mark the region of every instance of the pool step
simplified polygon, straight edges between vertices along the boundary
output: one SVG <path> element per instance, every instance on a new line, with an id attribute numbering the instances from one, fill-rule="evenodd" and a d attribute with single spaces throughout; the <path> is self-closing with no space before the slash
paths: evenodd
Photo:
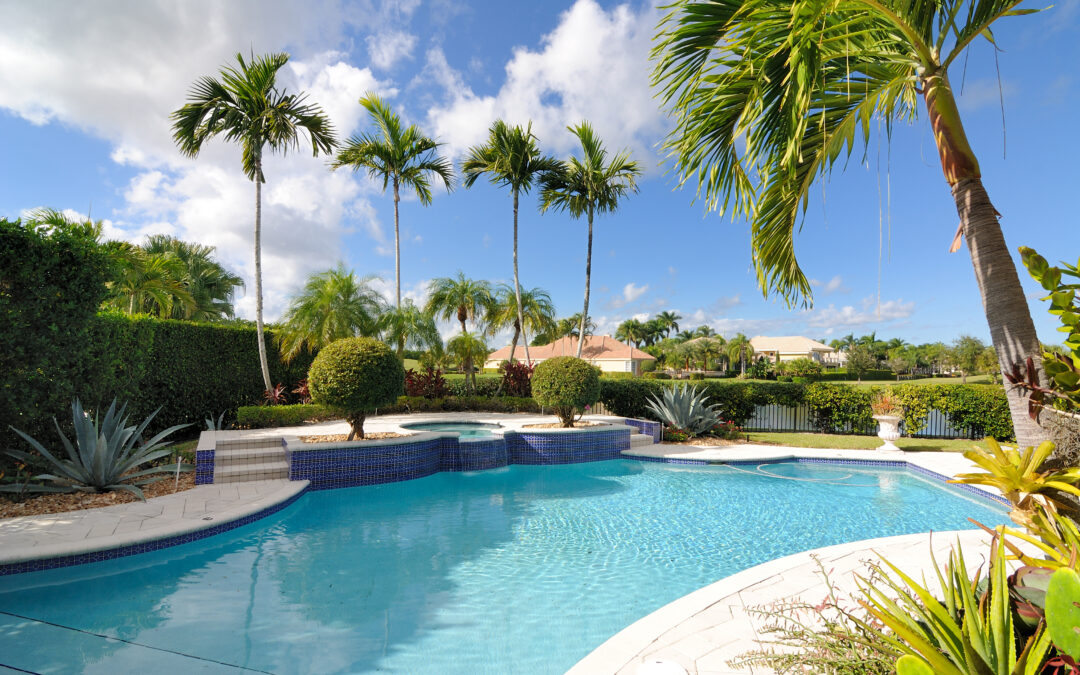
<path id="1" fill-rule="evenodd" d="M 638 433 L 632 433 L 630 436 L 630 444 L 631 448 L 654 445 L 654 441 L 652 436 Z"/>
<path id="2" fill-rule="evenodd" d="M 214 483 L 225 483 L 284 479 L 288 478 L 289 468 L 286 460 L 282 459 L 278 461 L 268 461 L 215 467 Z"/>
<path id="3" fill-rule="evenodd" d="M 287 479 L 289 470 L 281 437 L 227 440 L 218 442 L 215 449 L 215 458 L 214 483 L 224 483 L 279 479 Z"/>

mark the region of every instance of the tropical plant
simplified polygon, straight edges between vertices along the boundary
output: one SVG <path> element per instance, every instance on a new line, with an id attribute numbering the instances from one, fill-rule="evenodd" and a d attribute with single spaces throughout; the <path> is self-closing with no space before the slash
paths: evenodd
<path id="1" fill-rule="evenodd" d="M 790 304 L 811 302 L 811 287 L 795 256 L 794 235 L 815 184 L 855 149 L 857 132 L 867 146 L 876 116 L 889 134 L 895 121 L 915 118 L 920 96 L 925 103 L 945 178 L 953 195 L 960 222 L 952 250 L 966 237 L 992 340 L 1003 363 L 1019 363 L 1039 353 L 1038 338 L 994 208 L 982 184 L 980 166 L 967 139 L 947 71 L 981 35 L 993 44 L 992 26 L 1000 19 L 1038 10 L 1017 9 L 1018 0 L 941 0 L 933 3 L 866 0 L 732 0 L 720 2 L 677 0 L 661 23 L 654 52 L 654 81 L 675 124 L 665 143 L 681 184 L 695 177 L 708 207 L 751 219 L 753 260 L 762 291 L 780 293 Z M 1048 435 L 1026 416 L 1020 391 L 1008 390 L 1010 406 L 1019 444 L 1036 445 Z"/>
<path id="2" fill-rule="evenodd" d="M 263 392 L 263 402 L 267 405 L 284 405 L 288 403 L 287 390 L 286 386 L 279 382 L 276 386 Z"/>
<path id="3" fill-rule="evenodd" d="M 399 358 L 403 358 L 405 347 L 427 351 L 442 351 L 442 339 L 431 313 L 416 306 L 411 299 L 407 299 L 399 306 L 385 309 L 379 318 L 378 325 L 381 336 L 387 343 L 396 345 L 396 352 Z"/>
<path id="4" fill-rule="evenodd" d="M 118 408 L 115 398 L 102 418 L 97 412 L 92 416 L 85 412 L 78 397 L 71 404 L 75 440 L 73 444 L 63 432 L 58 422 L 53 421 L 68 458 L 58 458 L 32 437 L 16 429 L 12 430 L 26 441 L 47 461 L 49 472 L 33 476 L 34 480 L 47 481 L 53 484 L 46 491 L 70 492 L 74 491 L 103 492 L 118 490 L 129 492 L 144 500 L 142 486 L 160 479 L 173 472 L 191 470 L 190 465 L 175 464 L 146 466 L 173 453 L 162 440 L 188 424 L 172 426 L 144 442 L 143 433 L 160 409 L 156 410 L 137 426 L 128 425 L 127 403 Z M 25 451 L 7 450 L 6 454 L 22 462 L 31 463 L 35 459 Z M 0 491 L 8 491 L 8 486 L 0 486 Z"/>
<path id="5" fill-rule="evenodd" d="M 332 125 L 318 105 L 307 103 L 304 94 L 290 94 L 278 89 L 275 82 L 277 73 L 288 62 L 289 54 L 277 53 L 252 57 L 247 61 L 237 53 L 238 67 L 225 66 L 220 71 L 220 80 L 205 75 L 192 86 L 188 103 L 171 114 L 174 141 L 185 156 L 197 157 L 206 141 L 218 135 L 241 145 L 243 173 L 255 184 L 254 264 L 257 334 L 260 363 L 265 389 L 272 388 L 264 340 L 261 247 L 261 189 L 264 182 L 263 157 L 264 150 L 286 154 L 290 148 L 299 148 L 301 131 L 305 131 L 311 143 L 314 156 L 332 151 L 336 144 Z"/>
<path id="6" fill-rule="evenodd" d="M 874 357 L 869 348 L 864 345 L 857 345 L 847 350 L 847 358 L 845 366 L 848 373 L 854 374 L 859 382 L 866 373 L 877 366 L 877 361 Z"/>
<path id="7" fill-rule="evenodd" d="M 552 333 L 556 328 L 555 309 L 549 294 L 541 288 L 523 289 L 500 283 L 494 290 L 492 305 L 486 315 L 486 335 L 491 336 L 509 327 L 513 330 L 510 353 L 507 360 L 513 361 L 518 340 L 528 331 L 535 335 Z M 526 348 L 526 363 L 531 365 L 531 359 Z"/>
<path id="8" fill-rule="evenodd" d="M 480 335 L 466 331 L 449 339 L 447 343 L 447 350 L 462 366 L 467 385 L 467 392 L 471 394 L 476 391 L 476 369 L 473 365 L 478 359 L 482 364 L 490 350 L 488 346 Z"/>
<path id="9" fill-rule="evenodd" d="M 654 318 L 665 328 L 665 337 L 670 337 L 672 332 L 677 332 L 679 329 L 678 321 L 683 318 L 674 311 L 662 311 Z"/>
<path id="10" fill-rule="evenodd" d="M 559 418 L 564 427 L 572 427 L 587 406 L 595 405 L 600 395 L 600 373 L 599 369 L 578 358 L 570 356 L 562 356 L 544 360 L 536 365 L 531 382 L 533 397 L 538 404 L 552 409 Z"/>
<path id="11" fill-rule="evenodd" d="M 405 395 L 411 397 L 421 397 L 429 399 L 445 398 L 449 393 L 446 380 L 441 371 L 428 366 L 425 371 L 419 373 L 411 369 L 407 370 L 405 374 Z"/>
<path id="12" fill-rule="evenodd" d="M 302 378 L 297 384 L 296 388 L 294 388 L 291 392 L 297 395 L 300 404 L 311 404 L 311 397 L 307 378 Z"/>
<path id="13" fill-rule="evenodd" d="M 405 375 L 401 362 L 385 344 L 372 338 L 356 337 L 338 340 L 324 347 L 314 359 L 308 374 L 308 385 L 313 403 L 339 409 L 350 424 L 351 430 L 347 440 L 357 437 L 364 439 L 363 425 L 367 414 L 381 407 L 393 405 L 404 392 Z"/>
<path id="14" fill-rule="evenodd" d="M 614 336 L 617 339 L 631 344 L 636 347 L 641 345 L 645 338 L 645 325 L 639 320 L 635 318 L 631 318 L 622 322 L 616 329 Z"/>
<path id="15" fill-rule="evenodd" d="M 302 291 L 293 298 L 282 319 L 282 332 L 277 336 L 282 355 L 288 361 L 294 358 L 306 348 L 313 352 L 339 339 L 358 336 L 370 337 L 376 335 L 383 304 L 382 297 L 369 284 L 375 277 L 358 278 L 340 262 L 337 267 L 313 274 L 308 279 Z"/>
<path id="16" fill-rule="evenodd" d="M 524 398 L 531 397 L 531 377 L 534 370 L 534 366 L 505 360 L 499 367 L 502 377 L 498 394 L 505 392 L 507 396 Z"/>
<path id="17" fill-rule="evenodd" d="M 223 267 L 213 256 L 216 249 L 212 246 L 184 241 L 168 235 L 149 235 L 145 244 L 140 247 L 150 255 L 170 255 L 178 261 L 182 270 L 180 280 L 191 297 L 192 303 L 187 306 L 175 304 L 171 315 L 163 318 L 185 319 L 195 321 L 217 321 L 234 317 L 233 301 L 237 289 L 244 286 L 243 280 Z"/>
<path id="18" fill-rule="evenodd" d="M 546 173 L 541 180 L 541 213 L 551 208 L 569 212 L 573 218 L 587 217 L 588 227 L 584 304 L 578 331 L 579 337 L 587 333 L 586 322 L 589 315 L 589 306 L 594 215 L 616 211 L 621 199 L 637 190 L 636 181 L 641 172 L 640 166 L 630 158 L 629 151 L 624 151 L 607 160 L 607 153 L 589 122 L 583 122 L 575 127 L 568 127 L 581 143 L 582 157 L 571 156 L 568 162 L 557 169 Z M 577 357 L 581 358 L 584 337 L 578 341 Z"/>
<path id="19" fill-rule="evenodd" d="M 378 130 L 377 134 L 365 133 L 352 137 L 338 153 L 330 166 L 334 169 L 349 166 L 355 171 L 364 169 L 373 180 L 382 180 L 384 193 L 389 184 L 393 189 L 395 245 L 395 307 L 401 308 L 399 208 L 401 188 L 413 191 L 424 207 L 432 202 L 431 181 L 441 178 L 448 192 L 453 188 L 453 168 L 449 160 L 437 154 L 439 143 L 428 137 L 415 125 L 404 127 L 399 116 L 374 93 L 369 92 L 358 101 L 367 111 L 370 119 Z"/>
<path id="20" fill-rule="evenodd" d="M 749 339 L 743 333 L 738 333 L 727 341 L 727 354 L 732 362 L 738 361 L 740 365 L 740 375 L 746 376 L 746 363 L 753 355 L 753 347 Z"/>
<path id="21" fill-rule="evenodd" d="M 433 279 L 429 285 L 429 295 L 425 311 L 444 320 L 451 320 L 455 317 L 460 323 L 462 332 L 459 337 L 465 341 L 459 341 L 458 352 L 464 359 L 463 364 L 466 373 L 472 374 L 473 359 L 478 355 L 476 348 L 478 343 L 483 343 L 478 336 L 471 336 L 466 340 L 468 333 L 466 321 L 471 320 L 477 323 L 485 322 L 486 317 L 494 305 L 494 297 L 491 286 L 487 281 L 478 281 L 467 278 L 460 270 L 456 278 L 442 277 Z M 449 351 L 454 352 L 455 348 L 448 345 Z"/>
<path id="22" fill-rule="evenodd" d="M 723 423 L 722 415 L 717 405 L 709 405 L 706 391 L 687 385 L 667 387 L 659 394 L 651 397 L 646 405 L 649 411 L 668 427 L 686 432 L 692 437 L 700 436 L 708 433 Z"/>
<path id="23" fill-rule="evenodd" d="M 510 188 L 513 200 L 513 264 L 515 304 L 517 311 L 517 326 L 510 356 L 512 361 L 518 333 L 526 329 L 525 306 L 521 291 L 518 272 L 518 210 L 520 193 L 528 193 L 534 183 L 542 174 L 560 169 L 560 163 L 554 158 L 541 155 L 538 145 L 538 140 L 531 130 L 531 121 L 524 130 L 520 125 L 510 126 L 500 119 L 492 123 L 486 143 L 470 148 L 462 166 L 465 187 L 470 188 L 480 176 L 486 173 L 492 183 Z M 531 364 L 527 338 L 524 343 L 526 362 Z"/>
<path id="24" fill-rule="evenodd" d="M 898 396 L 888 390 L 876 392 L 870 403 L 872 412 L 876 415 L 881 416 L 898 416 L 902 417 L 904 413 L 903 405 Z"/>
<path id="25" fill-rule="evenodd" d="M 952 351 L 954 363 L 961 371 L 963 384 L 967 382 L 967 375 L 977 373 L 979 360 L 986 347 L 981 340 L 969 335 L 962 335 L 954 341 Z"/>
<path id="26" fill-rule="evenodd" d="M 103 306 L 116 308 L 129 314 L 146 313 L 169 319 L 174 313 L 184 315 L 194 306 L 195 300 L 186 287 L 183 278 L 185 272 L 183 262 L 173 254 L 166 252 L 151 253 L 128 242 L 108 242 L 104 247 L 113 262 L 113 276 L 107 283 L 110 293 Z"/>
<path id="27" fill-rule="evenodd" d="M 212 415 L 204 419 L 205 429 L 207 431 L 215 431 L 231 429 L 233 425 L 230 423 L 225 423 L 224 419 L 226 412 L 224 411 L 215 418 Z"/>

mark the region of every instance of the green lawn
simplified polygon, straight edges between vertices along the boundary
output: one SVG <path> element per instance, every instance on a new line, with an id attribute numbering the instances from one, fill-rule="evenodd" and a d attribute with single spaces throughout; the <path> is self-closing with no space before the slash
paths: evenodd
<path id="1" fill-rule="evenodd" d="M 413 369 L 419 371 L 421 368 L 418 360 L 414 359 L 409 359 L 407 358 L 403 360 L 403 366 L 405 370 Z"/>
<path id="2" fill-rule="evenodd" d="M 925 385 L 940 384 L 963 384 L 962 378 L 956 377 L 933 377 L 927 378 L 898 380 L 893 379 L 885 380 L 868 380 L 861 382 L 854 381 L 832 380 L 826 382 L 830 384 L 844 384 L 864 388 L 880 387 L 901 384 Z M 775 383 L 777 380 L 744 379 L 733 378 L 707 378 L 706 382 L 731 383 L 745 382 L 752 383 Z M 989 375 L 977 375 L 967 377 L 967 384 L 977 384 L 990 385 L 994 384 Z"/>
<path id="3" fill-rule="evenodd" d="M 751 442 L 798 447 L 832 449 L 875 449 L 883 442 L 875 436 L 842 435 L 807 433 L 748 432 L 747 436 Z M 908 438 L 904 437 L 896 441 L 896 445 L 906 451 L 930 451 L 961 452 L 976 446 L 987 449 L 985 442 L 962 439 Z"/>

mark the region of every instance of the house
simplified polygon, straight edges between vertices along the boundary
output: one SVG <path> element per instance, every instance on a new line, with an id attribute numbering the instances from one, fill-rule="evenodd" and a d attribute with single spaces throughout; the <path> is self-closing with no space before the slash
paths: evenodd
<path id="1" fill-rule="evenodd" d="M 626 372 L 638 375 L 642 372 L 641 364 L 646 361 L 655 361 L 655 357 L 643 351 L 617 340 L 610 336 L 587 336 L 582 352 L 582 358 L 606 372 Z M 530 358 L 534 364 L 550 358 L 561 356 L 577 356 L 578 341 L 576 337 L 565 337 L 547 345 L 529 347 Z M 484 369 L 494 369 L 509 358 L 510 346 L 506 346 L 488 355 Z M 515 360 L 524 362 L 525 354 L 523 346 L 519 344 L 514 353 Z"/>
<path id="2" fill-rule="evenodd" d="M 775 363 L 800 359 L 810 359 L 826 365 L 836 365 L 837 361 L 834 355 L 836 350 L 829 346 L 802 336 L 790 336 L 774 337 L 756 336 L 749 341 L 754 350 L 754 358 L 764 357 Z"/>

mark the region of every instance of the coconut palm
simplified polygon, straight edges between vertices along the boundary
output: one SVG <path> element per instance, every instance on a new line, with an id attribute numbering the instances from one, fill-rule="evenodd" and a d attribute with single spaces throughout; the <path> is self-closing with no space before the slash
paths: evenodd
<path id="1" fill-rule="evenodd" d="M 431 281 L 429 287 L 429 296 L 425 309 L 429 313 L 444 320 L 451 320 L 455 318 L 460 322 L 462 335 L 468 335 L 466 321 L 471 319 L 475 323 L 482 323 L 495 302 L 491 286 L 487 281 L 478 281 L 466 278 L 460 270 L 456 278 L 436 278 Z M 468 374 L 472 372 L 472 356 L 470 351 L 466 360 L 463 364 Z"/>
<path id="2" fill-rule="evenodd" d="M 518 268 L 518 217 L 519 195 L 523 191 L 526 195 L 540 175 L 560 168 L 560 163 L 554 158 L 541 155 L 536 138 L 531 131 L 531 121 L 524 130 L 520 125 L 510 126 L 500 119 L 491 126 L 487 142 L 471 148 L 462 165 L 465 187 L 470 188 L 482 174 L 488 174 L 491 182 L 511 189 L 513 200 L 513 263 L 515 306 L 518 310 L 516 325 L 524 329 L 526 322 L 523 312 L 525 305 L 521 296 Z M 531 363 L 527 338 L 524 342 L 526 362 Z M 517 332 L 511 348 L 511 360 L 517 337 Z"/>
<path id="3" fill-rule="evenodd" d="M 185 241 L 166 235 L 150 235 L 141 248 L 149 254 L 172 254 L 183 266 L 182 282 L 193 299 L 193 304 L 187 307 L 175 305 L 169 318 L 199 321 L 215 321 L 234 317 L 233 299 L 237 289 L 244 286 L 242 278 L 231 273 L 213 258 L 215 247 Z"/>
<path id="4" fill-rule="evenodd" d="M 676 334 L 675 339 L 679 341 L 687 341 L 693 339 L 697 336 L 695 332 L 691 330 L 683 330 Z"/>
<path id="5" fill-rule="evenodd" d="M 288 362 L 305 348 L 314 351 L 340 339 L 359 336 L 371 337 L 376 334 L 383 301 L 380 295 L 369 284 L 375 277 L 358 278 L 353 271 L 346 269 L 341 262 L 337 267 L 311 275 L 300 294 L 293 299 L 283 317 L 283 329 L 279 342 L 283 356 Z"/>
<path id="6" fill-rule="evenodd" d="M 493 303 L 486 317 L 486 334 L 491 336 L 500 331 L 509 328 L 513 330 L 509 360 L 513 361 L 518 340 L 530 332 L 535 335 L 554 331 L 556 327 L 554 306 L 548 293 L 541 288 L 525 289 L 501 283 L 495 290 Z M 526 363 L 532 365 L 526 348 Z"/>
<path id="7" fill-rule="evenodd" d="M 1040 357 L 1039 345 L 1027 303 L 993 207 L 982 184 L 978 161 L 967 139 L 949 80 L 948 69 L 981 34 L 993 43 L 992 25 L 1003 17 L 1031 12 L 1016 8 L 1019 0 L 837 0 L 826 4 L 807 0 L 729 0 L 725 2 L 677 0 L 662 23 L 653 56 L 657 61 L 654 77 L 675 124 L 665 143 L 682 183 L 695 176 L 710 209 L 721 208 L 752 219 L 753 260 L 762 290 L 781 294 L 790 304 L 811 301 L 811 288 L 794 255 L 794 231 L 815 180 L 829 172 L 841 155 L 851 155 L 857 130 L 867 142 L 876 115 L 888 130 L 894 121 L 915 118 L 920 97 L 924 100 L 946 181 L 952 192 L 960 221 L 953 249 L 966 237 L 992 340 L 1004 367 Z M 1017 387 L 1007 393 L 1018 445 L 1037 445 L 1048 436 L 1027 414 L 1027 403 Z"/>
<path id="8" fill-rule="evenodd" d="M 584 303 L 579 334 L 586 333 L 585 320 L 588 316 L 591 278 L 591 262 L 594 214 L 616 211 L 621 199 L 631 192 L 637 192 L 636 179 L 642 173 L 639 165 L 631 159 L 628 149 L 616 155 L 607 163 L 607 153 L 589 122 L 584 122 L 568 129 L 581 141 L 582 158 L 573 156 L 557 170 L 546 173 L 541 180 L 541 213 L 550 208 L 568 211 L 573 218 L 587 217 L 588 231 Z M 578 342 L 577 357 L 581 357 L 584 338 Z"/>
<path id="9" fill-rule="evenodd" d="M 728 340 L 726 344 L 726 351 L 728 356 L 732 362 L 738 360 L 740 364 L 740 372 L 744 377 L 746 373 L 746 360 L 753 355 L 753 348 L 748 338 L 743 333 L 738 333 L 736 336 Z"/>
<path id="10" fill-rule="evenodd" d="M 171 114 L 173 137 L 183 155 L 196 158 L 206 141 L 219 135 L 242 146 L 242 166 L 245 174 L 255 185 L 254 249 L 257 341 L 261 369 L 266 390 L 271 388 L 264 336 L 261 261 L 261 187 L 265 180 L 263 165 L 263 150 L 285 154 L 290 148 L 299 149 L 301 132 L 305 132 L 311 142 L 313 155 L 331 152 L 336 143 L 332 125 L 318 105 L 307 103 L 303 94 L 289 94 L 275 86 L 276 75 L 289 59 L 289 54 L 276 53 L 247 59 L 237 53 L 238 67 L 224 66 L 220 71 L 221 80 L 205 76 L 196 81 L 189 94 L 188 103 Z"/>
<path id="11" fill-rule="evenodd" d="M 400 307 L 392 307 L 385 310 L 379 318 L 378 325 L 383 341 L 397 345 L 397 357 L 402 358 L 405 347 L 428 351 L 442 349 L 442 340 L 432 314 L 416 306 L 411 299 L 406 299 Z"/>
<path id="12" fill-rule="evenodd" d="M 401 307 L 399 209 L 401 188 L 415 192 L 422 205 L 429 205 L 432 201 L 431 183 L 433 178 L 441 179 L 448 192 L 452 190 L 453 172 L 452 163 L 435 152 L 440 144 L 428 137 L 415 124 L 404 127 L 400 118 L 376 94 L 369 92 L 359 100 L 378 130 L 377 134 L 364 133 L 350 138 L 331 163 L 331 168 L 351 167 L 354 171 L 364 169 L 372 179 L 382 180 L 384 193 L 389 184 L 393 187 L 395 248 L 395 307 Z"/>
<path id="13" fill-rule="evenodd" d="M 615 338 L 622 341 L 631 343 L 634 347 L 639 347 L 644 340 L 646 335 L 646 326 L 639 320 L 635 318 L 624 320 L 616 329 Z"/>
<path id="14" fill-rule="evenodd" d="M 482 361 L 489 352 L 489 348 L 479 334 L 463 331 L 462 333 L 451 338 L 447 343 L 447 351 L 462 364 L 466 377 L 466 382 L 471 393 L 476 391 L 476 377 L 473 363 L 478 359 Z"/>
<path id="15" fill-rule="evenodd" d="M 664 327 L 666 332 L 665 336 L 670 338 L 672 331 L 676 332 L 680 329 L 678 322 L 682 317 L 675 312 L 671 311 L 662 311 L 655 317 Z"/>
<path id="16" fill-rule="evenodd" d="M 718 336 L 713 336 L 709 337 L 702 337 L 697 341 L 699 354 L 702 358 L 702 370 L 708 370 L 708 363 L 713 357 L 722 355 L 724 353 L 725 343 L 722 337 Z"/>

